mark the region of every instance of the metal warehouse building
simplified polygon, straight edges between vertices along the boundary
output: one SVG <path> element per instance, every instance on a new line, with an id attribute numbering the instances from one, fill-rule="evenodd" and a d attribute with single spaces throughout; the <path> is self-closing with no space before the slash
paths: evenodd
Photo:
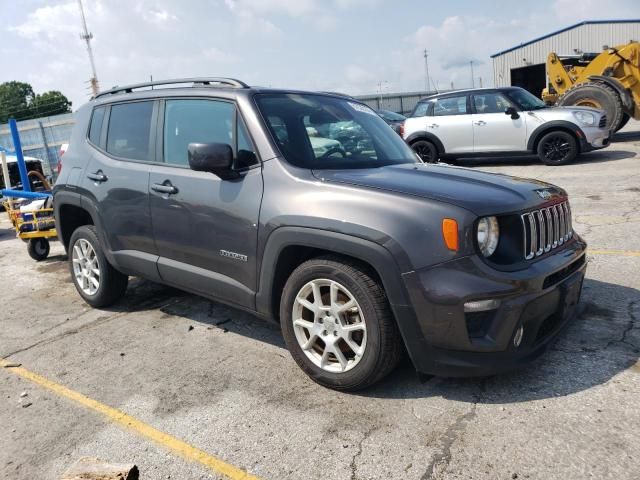
<path id="1" fill-rule="evenodd" d="M 494 82 L 496 86 L 507 86 L 511 85 L 523 87 L 539 97 L 546 84 L 546 58 L 550 52 L 555 52 L 560 56 L 571 55 L 575 56 L 583 53 L 600 52 L 605 45 L 613 46 L 627 43 L 631 40 L 640 41 L 640 19 L 630 20 L 584 21 L 492 55 L 494 74 Z"/>

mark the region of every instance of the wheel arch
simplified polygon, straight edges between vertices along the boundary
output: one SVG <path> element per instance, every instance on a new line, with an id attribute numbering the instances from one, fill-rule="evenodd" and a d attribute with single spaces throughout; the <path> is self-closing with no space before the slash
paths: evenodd
<path id="1" fill-rule="evenodd" d="M 305 227 L 281 227 L 274 231 L 268 238 L 262 258 L 258 281 L 258 291 L 256 295 L 256 311 L 268 318 L 278 322 L 280 297 L 285 283 L 291 272 L 299 265 L 309 259 L 329 254 L 342 256 L 360 263 L 371 270 L 381 281 L 391 305 L 406 306 L 408 297 L 399 281 L 401 273 L 391 253 L 382 246 L 371 241 L 336 232 Z"/>
<path id="2" fill-rule="evenodd" d="M 527 150 L 535 154 L 537 150 L 539 142 L 544 135 L 553 131 L 565 131 L 574 137 L 580 154 L 584 149 L 585 135 L 578 126 L 568 121 L 559 120 L 557 121 L 551 121 L 537 127 L 532 133 L 527 144 Z"/>
<path id="3" fill-rule="evenodd" d="M 74 231 L 79 227 L 85 225 L 95 225 L 95 221 L 94 216 L 81 204 L 83 203 L 79 194 L 72 192 L 56 192 L 54 199 L 54 213 L 56 220 L 56 226 L 59 238 L 65 249 L 68 250 L 69 242 Z"/>
<path id="4" fill-rule="evenodd" d="M 416 132 L 408 136 L 405 141 L 407 144 L 411 146 L 411 144 L 419 140 L 426 140 L 431 142 L 435 145 L 437 150 L 440 155 L 442 155 L 446 153 L 443 145 L 441 141 L 437 137 L 437 136 L 430 132 L 420 131 L 421 132 Z"/>

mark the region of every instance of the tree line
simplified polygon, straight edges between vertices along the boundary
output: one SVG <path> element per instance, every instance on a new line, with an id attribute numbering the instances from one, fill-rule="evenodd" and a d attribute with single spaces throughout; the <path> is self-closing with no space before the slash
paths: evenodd
<path id="1" fill-rule="evenodd" d="M 19 121 L 71 112 L 71 108 L 72 102 L 68 100 L 66 96 L 59 91 L 54 90 L 38 94 L 35 93 L 31 85 L 27 83 L 16 81 L 11 81 L 0 84 L 0 124 L 7 123 L 11 117 Z"/>

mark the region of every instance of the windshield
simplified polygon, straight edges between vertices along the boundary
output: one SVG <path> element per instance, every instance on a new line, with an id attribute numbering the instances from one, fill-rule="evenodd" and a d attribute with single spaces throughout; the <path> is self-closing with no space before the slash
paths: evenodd
<path id="1" fill-rule="evenodd" d="M 273 137 L 286 160 L 296 166 L 313 169 L 344 169 L 373 168 L 402 163 L 416 163 L 417 159 L 415 154 L 395 132 L 368 106 L 348 99 L 312 94 L 273 93 L 256 95 L 256 101 Z"/>
<path id="2" fill-rule="evenodd" d="M 378 111 L 378 113 L 382 118 L 388 121 L 403 121 L 407 118 L 402 115 L 391 111 L 383 110 Z"/>
<path id="3" fill-rule="evenodd" d="M 523 89 L 514 89 L 505 91 L 506 95 L 524 111 L 535 110 L 539 109 L 546 108 L 546 104 L 540 99 L 536 97 L 527 91 Z"/>

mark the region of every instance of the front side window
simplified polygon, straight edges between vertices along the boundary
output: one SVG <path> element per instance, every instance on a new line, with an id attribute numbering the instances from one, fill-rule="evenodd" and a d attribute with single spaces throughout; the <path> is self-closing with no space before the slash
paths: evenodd
<path id="1" fill-rule="evenodd" d="M 94 110 L 91 118 L 91 122 L 89 132 L 89 140 L 95 145 L 100 146 L 100 139 L 106 107 L 99 107 Z"/>
<path id="2" fill-rule="evenodd" d="M 274 140 L 285 158 L 291 164 L 305 168 L 320 169 L 363 168 L 374 168 L 392 164 L 416 163 L 415 155 L 399 136 L 369 107 L 349 99 L 310 94 L 269 93 L 256 95 L 256 101 Z"/>
<path id="3" fill-rule="evenodd" d="M 112 105 L 111 110 L 107 135 L 107 152 L 118 157 L 129 159 L 149 161 L 149 149 L 151 125 L 151 119 L 153 108 L 153 102 L 147 101 Z"/>
<path id="4" fill-rule="evenodd" d="M 547 107 L 544 101 L 541 100 L 527 91 L 523 89 L 519 88 L 515 88 L 505 91 L 506 95 L 515 103 L 519 106 L 522 111 L 526 111 L 543 109 Z"/>
<path id="5" fill-rule="evenodd" d="M 431 103 L 425 102 L 421 102 L 416 105 L 416 106 L 411 116 L 414 117 L 420 117 L 427 116 L 430 104 Z"/>
<path id="6" fill-rule="evenodd" d="M 235 136 L 236 106 L 229 102 L 212 100 L 192 99 L 182 100 L 167 100 L 165 106 L 164 133 L 163 137 L 164 149 L 164 162 L 175 165 L 188 166 L 188 144 L 193 143 L 222 143 L 230 145 L 236 153 L 236 167 L 242 167 L 250 166 L 258 161 L 243 124 L 238 118 L 237 139 L 237 146 Z"/>
<path id="7" fill-rule="evenodd" d="M 499 113 L 504 113 L 507 108 L 511 106 L 511 104 L 507 98 L 501 93 L 488 93 L 484 94 L 473 94 L 473 100 L 476 113 L 480 114 Z"/>
<path id="8" fill-rule="evenodd" d="M 467 114 L 467 98 L 465 94 L 464 96 L 460 96 L 437 99 L 434 103 L 434 116 L 439 116 L 458 115 Z"/>

